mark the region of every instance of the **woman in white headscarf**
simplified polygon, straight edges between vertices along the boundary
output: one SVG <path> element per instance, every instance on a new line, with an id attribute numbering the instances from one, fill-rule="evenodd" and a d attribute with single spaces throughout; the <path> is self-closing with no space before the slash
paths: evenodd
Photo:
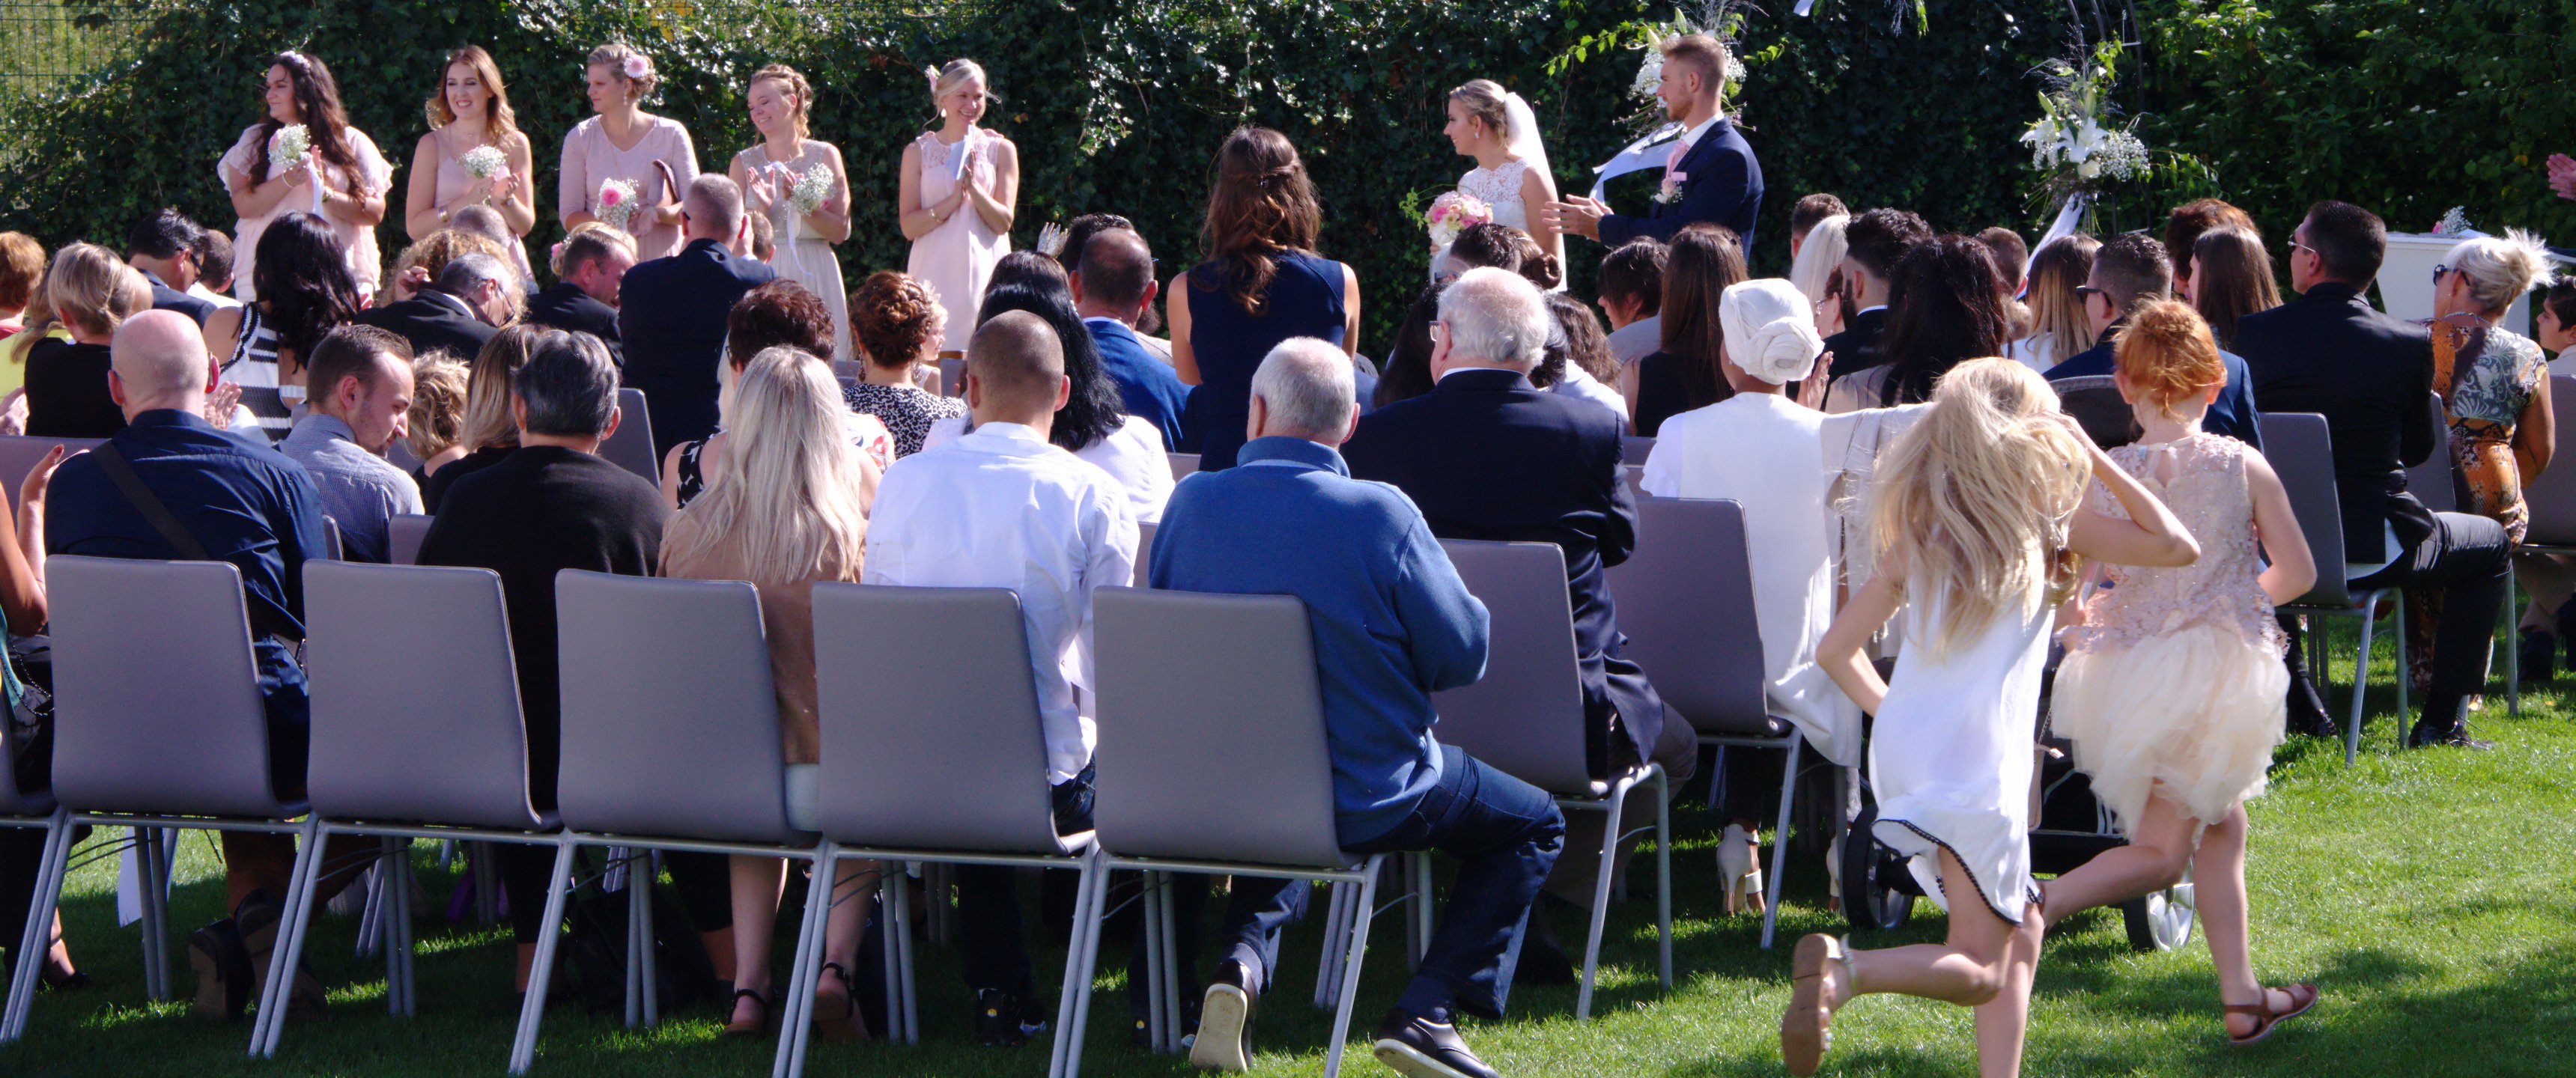
<path id="1" fill-rule="evenodd" d="M 1724 332 L 1722 369 L 1735 394 L 1730 399 L 1666 419 L 1644 467 L 1642 487 L 1651 496 L 1736 500 L 1742 507 L 1771 712 L 1794 723 L 1813 748 L 1841 765 L 1858 761 L 1859 713 L 1815 663 L 1816 646 L 1831 619 L 1833 575 L 1827 545 L 1828 487 L 1820 430 L 1825 415 L 1784 395 L 1784 385 L 1815 373 L 1822 348 L 1807 298 L 1788 281 L 1774 278 L 1740 282 L 1722 292 L 1718 309 Z M 1717 853 L 1729 911 L 1762 909 L 1762 882 L 1754 855 L 1760 820 L 1775 818 L 1766 803 L 1779 790 L 1781 753 L 1733 751 L 1726 756 L 1724 811 L 1731 822 Z"/>
<path id="2" fill-rule="evenodd" d="M 1516 229 L 1532 237 L 1556 266 L 1558 279 L 1563 279 L 1564 248 L 1562 236 L 1528 211 L 1555 199 L 1557 191 L 1533 112 L 1521 97 L 1488 80 L 1476 78 L 1451 91 L 1447 104 L 1448 123 L 1443 129 L 1458 154 L 1475 159 L 1478 166 L 1462 176 L 1457 190 L 1491 206 L 1493 223 Z M 1444 270 L 1445 250 L 1433 252 L 1432 273 L 1435 278 L 1456 269 Z"/>

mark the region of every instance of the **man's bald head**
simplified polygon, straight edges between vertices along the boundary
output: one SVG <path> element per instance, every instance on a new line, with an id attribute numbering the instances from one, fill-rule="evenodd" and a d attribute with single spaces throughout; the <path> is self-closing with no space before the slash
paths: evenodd
<path id="1" fill-rule="evenodd" d="M 1037 315 L 1023 310 L 1000 313 L 976 328 L 967 351 L 968 374 L 981 384 L 982 399 L 1008 412 L 1053 414 L 1065 381 L 1063 347 L 1053 328 Z"/>
<path id="2" fill-rule="evenodd" d="M 710 238 L 729 244 L 743 227 L 745 211 L 741 188 L 722 174 L 701 174 L 686 187 L 682 200 L 682 209 L 687 219 L 685 233 L 689 239 Z"/>
<path id="3" fill-rule="evenodd" d="M 210 362 L 200 331 L 191 319 L 175 311 L 144 311 L 126 319 L 111 338 L 111 369 L 119 388 L 117 396 L 129 420 L 144 411 L 167 408 L 195 411 L 201 407 L 209 382 Z"/>

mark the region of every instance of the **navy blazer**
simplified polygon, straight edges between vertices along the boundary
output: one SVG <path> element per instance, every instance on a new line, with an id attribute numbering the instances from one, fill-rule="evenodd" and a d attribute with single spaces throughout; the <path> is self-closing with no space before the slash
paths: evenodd
<path id="1" fill-rule="evenodd" d="M 623 383 L 645 392 L 657 461 L 676 444 L 705 439 L 718 428 L 718 366 L 722 361 L 729 312 L 746 292 L 776 277 L 767 263 L 735 256 L 716 240 L 694 239 L 675 255 L 640 263 L 627 272 L 620 289 L 619 329 L 624 351 Z"/>
<path id="2" fill-rule="evenodd" d="M 569 283 L 559 283 L 533 295 L 528 302 L 524 320 L 530 324 L 568 331 L 585 332 L 599 338 L 608 348 L 611 355 L 623 364 L 622 340 L 618 323 L 618 310 L 592 297 L 577 286 Z"/>
<path id="3" fill-rule="evenodd" d="M 1178 452 L 1183 438 L 1183 420 L 1192 388 L 1179 380 L 1172 366 L 1151 353 L 1130 327 L 1109 318 L 1085 318 L 1085 322 L 1101 358 L 1104 369 L 1118 385 L 1126 413 L 1147 420 L 1161 432 L 1166 452 Z"/>
<path id="4" fill-rule="evenodd" d="M 2220 355 L 2226 374 L 2226 383 L 2204 417 L 2203 428 L 2210 432 L 2235 439 L 2258 450 L 2262 448 L 2254 389 L 2246 361 L 2234 353 L 2221 350 Z M 2116 374 L 2111 332 L 2106 330 L 2101 343 L 2050 368 L 2044 375 L 2051 383 L 2077 377 Z"/>
<path id="5" fill-rule="evenodd" d="M 1681 199 L 1673 203 L 1655 203 L 1644 218 L 1612 213 L 1598 221 L 1599 239 L 1613 248 L 1640 236 L 1668 242 L 1675 233 L 1689 224 L 1705 221 L 1723 225 L 1739 235 L 1745 252 L 1750 257 L 1763 187 L 1762 172 L 1751 147 L 1728 118 L 1720 117 L 1706 130 L 1678 165 L 1684 176 Z"/>
<path id="6" fill-rule="evenodd" d="M 2432 513 L 2407 490 L 2405 469 L 2425 461 L 2437 450 L 2433 433 L 2443 426 L 2432 395 L 2432 349 L 2428 327 L 2394 318 L 2372 308 L 2353 285 L 2327 282 L 2311 288 L 2298 300 L 2241 318 L 2234 343 L 2248 364 L 2256 391 L 2268 411 L 2323 414 L 2329 427 L 2348 562 L 2381 563 L 2421 542 L 2433 529 Z M 2386 551 L 2383 531 L 2393 531 L 2401 551 Z"/>
<path id="7" fill-rule="evenodd" d="M 416 356 L 440 350 L 461 361 L 471 364 L 498 329 L 474 317 L 464 300 L 432 288 L 424 288 L 413 298 L 360 311 L 354 322 L 387 330 L 409 341 Z"/>
<path id="8" fill-rule="evenodd" d="M 150 287 L 153 295 L 152 309 L 178 312 L 192 319 L 201 327 L 214 310 L 215 304 L 181 290 L 173 288 L 152 272 L 138 268 L 137 272 L 143 275 Z"/>
<path id="9" fill-rule="evenodd" d="M 1588 764 L 1596 776 L 1606 775 L 1609 720 L 1616 714 L 1640 760 L 1649 759 L 1664 722 L 1663 704 L 1637 666 L 1620 658 L 1623 644 L 1604 571 L 1625 561 L 1635 548 L 1637 517 L 1622 470 L 1622 424 L 1615 414 L 1583 400 L 1534 388 L 1523 374 L 1501 369 L 1462 369 L 1445 376 L 1428 394 L 1389 404 L 1364 416 L 1342 452 L 1353 477 L 1395 484 L 1418 505 L 1436 536 L 1446 539 L 1552 542 L 1564 551 L 1587 709 Z"/>

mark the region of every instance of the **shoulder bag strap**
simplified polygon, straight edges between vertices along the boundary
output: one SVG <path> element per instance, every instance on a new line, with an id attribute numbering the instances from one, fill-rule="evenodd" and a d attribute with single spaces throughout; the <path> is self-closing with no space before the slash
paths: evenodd
<path id="1" fill-rule="evenodd" d="M 89 451 L 107 475 L 129 502 L 185 560 L 208 561 L 214 560 L 195 536 L 179 521 L 162 500 L 146 486 L 110 442 L 102 442 Z"/>

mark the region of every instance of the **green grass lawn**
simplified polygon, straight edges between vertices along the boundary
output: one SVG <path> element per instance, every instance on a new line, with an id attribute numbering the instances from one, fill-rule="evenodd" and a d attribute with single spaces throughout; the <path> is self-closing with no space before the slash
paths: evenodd
<path id="1" fill-rule="evenodd" d="M 2039 973 L 2025 1073 L 2033 1075 L 2562 1075 L 2576 1072 L 2576 822 L 2576 730 L 2566 698 L 2537 686 L 2515 720 L 2496 696 L 2474 722 L 2496 751 L 2394 751 L 2383 698 L 2359 763 L 2345 767 L 2339 746 L 2300 739 L 2284 750 L 2269 795 L 2254 803 L 2251 872 L 2257 971 L 2270 983 L 2315 980 L 2325 991 L 2319 1009 L 2252 1049 L 2225 1044 L 2206 952 L 2133 953 L 2116 912 L 2095 911 L 2052 936 Z M 450 884 L 420 845 L 425 880 L 417 1019 L 386 1016 L 381 961 L 353 959 L 354 918 L 323 918 L 308 952 L 333 993 L 328 1019 L 289 1026 L 277 1060 L 245 1061 L 248 1028 L 194 1021 L 183 1002 L 146 1003 L 135 931 L 115 927 L 107 865 L 75 875 L 65 907 L 69 940 L 100 985 L 80 994 L 39 993 L 25 1043 L 0 1050 L 0 1075 L 432 1075 L 504 1073 L 512 1019 L 506 928 L 449 926 L 439 915 Z M 1472 1024 L 1466 1033 L 1487 1059 L 1509 1075 L 1780 1075 L 1775 1027 L 1788 993 L 1786 942 L 1805 932 L 1843 930 L 1823 908 L 1823 868 L 1813 857 L 1792 864 L 1779 950 L 1757 949 L 1759 919 L 1718 914 L 1710 816 L 1689 805 L 1676 810 L 1676 988 L 1655 985 L 1651 889 L 1613 911 L 1594 1023 L 1574 1023 L 1572 989 L 1522 990 L 1507 1022 Z M 550 1011 L 536 1073 L 551 1075 L 749 1075 L 767 1072 L 771 1042 L 720 1040 L 712 1004 L 640 1031 L 566 1005 Z M 808 1070 L 817 1075 L 1041 1075 L 1047 1066 L 1044 1041 L 1011 1052 L 977 1049 L 953 960 L 942 948 L 921 947 L 922 1045 L 815 1046 Z M 1853 1004 L 1840 1019 L 1827 1075 L 1972 1075 L 1969 1014 L 1929 1002 L 1875 996 Z M 1312 921 L 1289 934 L 1281 985 L 1254 1025 L 1259 1073 L 1318 1074 L 1329 1016 L 1308 1006 L 1320 933 Z M 1129 1049 L 1124 1034 L 1123 946 L 1107 944 L 1085 1064 L 1090 1075 L 1183 1075 L 1187 1063 Z M 185 837 L 171 922 L 181 932 L 216 916 L 221 870 L 202 836 Z M 1401 922 L 1382 918 L 1353 1032 L 1361 1038 L 1401 987 Z M 1938 939 L 1943 921 L 1927 902 L 1905 932 L 1856 940 L 1862 946 Z M 1352 1074 L 1384 1073 L 1362 1045 L 1346 1059 Z M 1052 948 L 1036 956 L 1042 984 L 1061 966 Z M 183 995 L 193 987 L 182 953 L 173 977 Z"/>

